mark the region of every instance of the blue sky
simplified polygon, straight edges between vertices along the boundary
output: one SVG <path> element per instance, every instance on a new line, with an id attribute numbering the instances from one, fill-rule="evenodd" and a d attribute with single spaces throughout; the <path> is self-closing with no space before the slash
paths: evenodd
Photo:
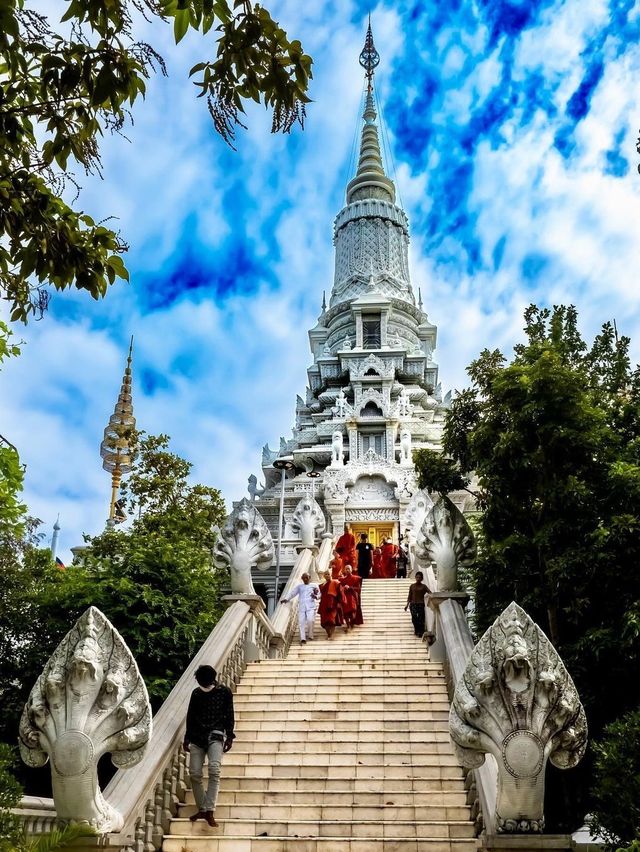
<path id="1" fill-rule="evenodd" d="M 283 0 L 266 4 L 292 36 L 299 37 L 316 62 L 306 129 L 284 137 L 269 135 L 269 116 L 259 108 L 249 110 L 249 130 L 238 134 L 238 152 L 230 151 L 214 133 L 205 109 L 187 80 L 187 70 L 213 50 L 195 33 L 175 48 L 168 26 L 141 22 L 138 31 L 168 59 L 169 78 L 154 77 L 125 139 L 109 136 L 102 145 L 104 181 L 82 177 L 81 206 L 98 220 L 112 214 L 129 245 L 130 285 L 116 285 L 100 304 L 80 294 L 56 295 L 44 320 L 15 331 L 25 342 L 24 353 L 0 372 L 0 432 L 17 444 L 27 465 L 26 500 L 48 531 L 60 512 L 62 553 L 102 527 L 108 506 L 109 480 L 101 468 L 98 445 L 118 392 L 129 335 L 135 334 L 134 403 L 140 429 L 171 434 L 174 449 L 194 462 L 194 479 L 220 488 L 228 503 L 244 494 L 248 475 L 259 472 L 260 446 L 290 433 L 297 393 L 303 394 L 309 357 L 306 330 L 315 324 L 324 291 L 330 292 L 333 271 L 332 220 L 343 203 L 363 89 L 358 61 L 369 7 L 381 60 L 377 78 L 400 195 L 411 222 L 411 269 L 431 320 L 439 326 L 438 360 L 444 389 L 464 386 L 466 365 L 486 346 L 508 349 L 519 337 L 526 304 L 575 303 L 587 337 L 611 317 L 632 338 L 633 357 L 640 361 L 640 185 L 634 144 L 640 122 L 640 3 L 623 0 L 465 0 L 382 3 Z"/>

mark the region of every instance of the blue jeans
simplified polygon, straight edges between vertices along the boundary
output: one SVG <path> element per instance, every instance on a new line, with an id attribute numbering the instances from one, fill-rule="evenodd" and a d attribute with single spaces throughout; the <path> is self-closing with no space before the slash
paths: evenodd
<path id="1" fill-rule="evenodd" d="M 195 799 L 196 805 L 199 811 L 214 811 L 217 800 L 220 780 L 221 762 L 223 751 L 223 741 L 213 741 L 206 750 L 192 743 L 190 745 L 190 764 L 189 769 L 191 784 Z M 206 794 L 203 787 L 203 766 L 206 755 L 208 762 L 208 784 Z"/>

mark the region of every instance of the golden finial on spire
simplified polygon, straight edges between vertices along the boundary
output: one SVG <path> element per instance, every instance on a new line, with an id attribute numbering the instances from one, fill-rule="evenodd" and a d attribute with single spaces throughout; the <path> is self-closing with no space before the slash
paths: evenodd
<path id="1" fill-rule="evenodd" d="M 131 386 L 132 382 L 131 367 L 132 360 L 133 340 L 132 336 L 120 391 L 114 410 L 104 431 L 104 436 L 100 448 L 100 453 L 103 460 L 103 468 L 112 475 L 112 488 L 109 517 L 106 525 L 113 527 L 117 521 L 117 508 L 116 503 L 122 476 L 130 471 L 133 458 L 133 439 L 136 423 L 133 410 Z"/>

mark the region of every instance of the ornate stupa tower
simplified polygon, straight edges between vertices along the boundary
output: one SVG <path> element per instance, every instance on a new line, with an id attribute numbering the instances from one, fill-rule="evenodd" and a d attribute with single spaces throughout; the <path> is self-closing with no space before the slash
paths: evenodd
<path id="1" fill-rule="evenodd" d="M 111 495 L 107 527 L 111 528 L 125 519 L 119 508 L 117 500 L 122 477 L 130 471 L 133 459 L 133 444 L 136 422 L 133 412 L 132 391 L 132 373 L 131 369 L 133 350 L 133 338 L 132 336 L 120 391 L 114 410 L 105 429 L 100 449 L 104 470 L 111 474 Z"/>
<path id="2" fill-rule="evenodd" d="M 284 460 L 294 462 L 285 484 L 282 566 L 294 564 L 296 539 L 291 522 L 296 505 L 305 494 L 313 492 L 333 530 L 340 532 L 345 521 L 351 523 L 355 533 L 367 532 L 374 544 L 387 535 L 396 541 L 403 530 L 406 511 L 417 487 L 411 452 L 416 448 L 440 449 L 447 398 L 443 402 L 438 381 L 438 367 L 432 358 L 438 331 L 414 296 L 408 265 L 409 231 L 407 216 L 397 202 L 395 185 L 385 171 L 380 147 L 373 71 L 379 63 L 370 24 L 360 62 L 365 71 L 367 85 L 357 171 L 346 187 L 346 203 L 334 221 L 335 273 L 328 308 L 325 299 L 316 325 L 309 332 L 312 359 L 305 398 L 297 397 L 296 423 L 291 440 L 281 439 L 277 452 L 265 445 L 262 462 L 265 490 L 258 489 L 253 476 L 249 490 L 277 540 L 281 466 Z"/>

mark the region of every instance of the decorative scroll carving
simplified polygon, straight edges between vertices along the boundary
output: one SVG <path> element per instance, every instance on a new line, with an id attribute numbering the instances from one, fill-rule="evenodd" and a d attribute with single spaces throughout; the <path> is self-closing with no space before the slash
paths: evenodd
<path id="1" fill-rule="evenodd" d="M 263 518 L 253 504 L 244 497 L 228 517 L 223 528 L 219 533 L 214 548 L 214 564 L 219 567 L 230 567 L 232 594 L 255 594 L 251 576 L 251 568 L 255 566 L 264 571 L 271 565 L 274 554 L 274 547 L 271 534 Z"/>
<path id="2" fill-rule="evenodd" d="M 392 521 L 397 523 L 399 516 L 399 512 L 398 507 L 389 507 L 362 509 L 347 507 L 345 515 L 345 520 L 351 523 Z"/>
<path id="3" fill-rule="evenodd" d="M 423 489 L 414 493 L 405 512 L 404 529 L 409 538 L 411 543 L 415 543 L 428 512 L 433 505 L 433 502 L 427 490 Z"/>
<path id="4" fill-rule="evenodd" d="M 417 543 L 417 555 L 419 559 L 436 562 L 437 569 L 438 591 L 456 591 L 458 587 L 457 573 L 459 565 L 471 565 L 476 559 L 476 545 L 473 533 L 462 513 L 446 496 L 441 496 L 428 512 L 421 528 Z"/>
<path id="5" fill-rule="evenodd" d="M 271 464 L 278 456 L 278 450 L 271 450 L 268 443 L 263 446 L 262 453 L 262 466 L 266 466 Z"/>
<path id="6" fill-rule="evenodd" d="M 151 734 L 151 711 L 147 691 L 134 659 L 121 636 L 97 608 L 91 606 L 78 620 L 56 649 L 33 688 L 23 711 L 19 728 L 20 755 L 29 766 L 41 767 L 50 759 L 54 802 L 58 819 L 64 822 L 85 823 L 101 834 L 120 830 L 124 819 L 103 797 L 98 783 L 97 764 L 103 754 L 110 752 L 114 766 L 125 769 L 135 766 L 142 758 Z"/>
<path id="7" fill-rule="evenodd" d="M 396 502 L 394 493 L 394 489 L 392 485 L 388 484 L 382 476 L 365 475 L 358 478 L 355 484 L 348 495 L 346 501 L 347 505 L 358 504 L 368 504 L 377 505 L 384 503 Z"/>
<path id="8" fill-rule="evenodd" d="M 360 359 L 350 358 L 345 365 L 349 372 L 352 379 L 360 379 L 372 371 L 383 378 L 393 377 L 395 370 L 401 366 L 397 357 L 383 359 L 372 352 L 364 358 Z"/>
<path id="9" fill-rule="evenodd" d="M 576 765 L 584 754 L 587 740 L 587 724 L 583 708 L 572 680 L 558 654 L 545 635 L 520 606 L 513 602 L 501 614 L 476 645 L 463 675 L 457 683 L 450 713 L 450 732 L 460 759 L 467 766 L 477 768 L 484 762 L 486 753 L 492 754 L 498 765 L 498 791 L 496 809 L 497 831 L 511 833 L 542 832 L 544 825 L 544 778 L 547 759 L 559 768 L 570 768 Z"/>
<path id="10" fill-rule="evenodd" d="M 320 536 L 324 532 L 326 527 L 326 523 L 324 515 L 316 499 L 309 495 L 300 500 L 295 509 L 291 521 L 291 528 L 293 532 L 300 535 L 301 543 L 304 547 L 312 547 L 315 542 L 315 538 Z"/>
<path id="11" fill-rule="evenodd" d="M 366 388 L 361 394 L 355 406 L 354 405 L 355 413 L 359 416 L 363 416 L 363 409 L 370 403 L 374 403 L 381 411 L 383 416 L 388 416 L 389 412 L 389 406 L 382 393 L 374 388 Z"/>

